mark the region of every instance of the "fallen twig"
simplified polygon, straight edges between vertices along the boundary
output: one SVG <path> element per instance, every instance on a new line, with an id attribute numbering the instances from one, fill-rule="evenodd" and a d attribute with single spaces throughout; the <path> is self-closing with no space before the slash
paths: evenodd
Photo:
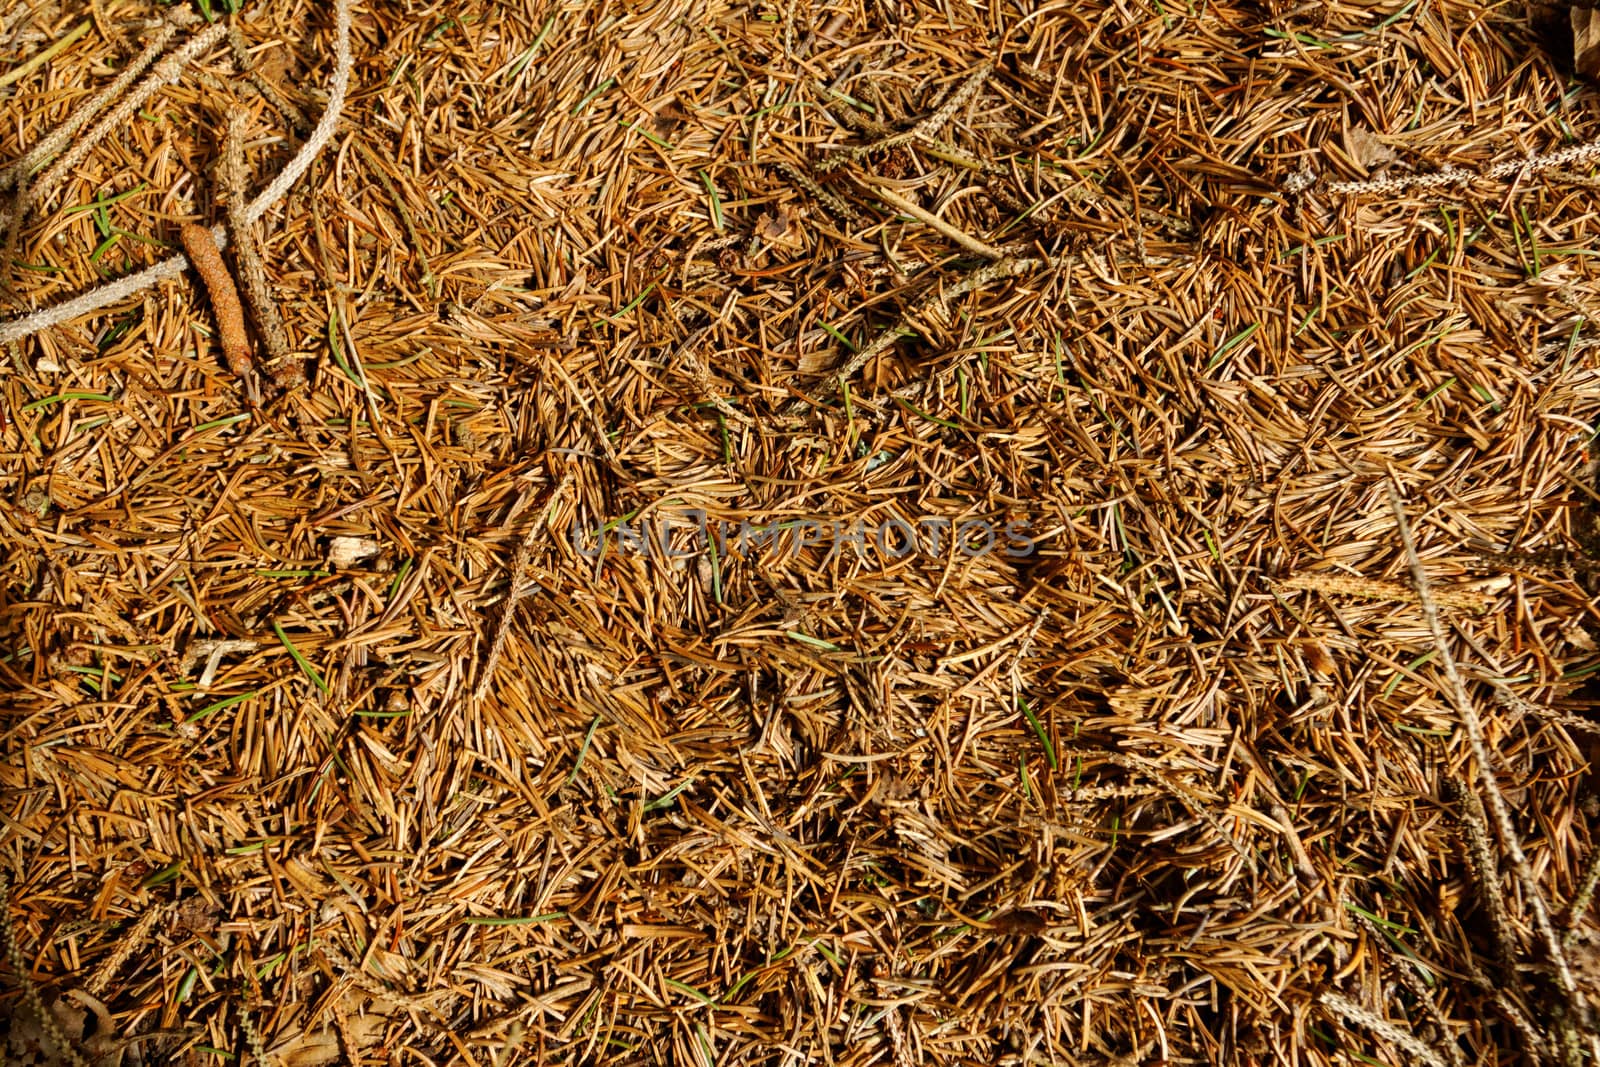
<path id="1" fill-rule="evenodd" d="M 217 322 L 220 342 L 229 367 L 244 383 L 252 402 L 260 403 L 254 365 L 244 321 L 244 312 L 236 286 L 209 231 L 198 224 L 187 224 L 180 230 L 183 247 L 208 290 Z"/>
<path id="2" fill-rule="evenodd" d="M 66 50 L 89 30 L 92 23 L 88 19 L 77 25 L 44 50 L 6 73 L 0 75 L 0 89 L 25 77 Z"/>
<path id="3" fill-rule="evenodd" d="M 0 871 L 0 950 L 15 973 L 26 1005 L 38 1017 L 40 1030 L 59 1050 L 58 1055 L 72 1067 L 89 1067 L 88 1061 L 68 1039 L 55 1015 L 44 1004 L 37 985 L 22 954 L 10 914 L 9 879 Z"/>
<path id="4" fill-rule="evenodd" d="M 1320 1002 L 1346 1022 L 1363 1027 L 1375 1035 L 1396 1045 L 1429 1067 L 1446 1067 L 1444 1059 L 1433 1049 L 1405 1029 L 1386 1020 L 1339 993 L 1330 990 L 1322 994 Z"/>
<path id="5" fill-rule="evenodd" d="M 24 170 L 16 175 L 18 191 L 6 232 L 4 262 L 10 263 L 17 236 L 30 209 L 50 194 L 65 175 L 75 168 L 111 130 L 123 124 L 155 93 L 178 78 L 189 63 L 226 33 L 226 26 L 219 22 L 197 33 L 174 52 L 155 65 L 146 78 L 71 146 L 35 181 L 28 181 Z M 91 107 L 99 101 L 98 97 L 91 101 Z M 107 102 L 115 97 L 106 95 Z"/>
<path id="6" fill-rule="evenodd" d="M 13 187 L 43 162 L 61 151 L 82 126 L 95 118 L 113 101 L 122 97 L 132 83 L 150 67 L 166 48 L 184 20 L 174 16 L 161 23 L 151 40 L 114 80 L 92 96 L 63 122 L 20 158 L 0 171 L 0 190 Z"/>
<path id="7" fill-rule="evenodd" d="M 925 223 L 964 248 L 994 262 L 1006 257 L 1004 251 L 975 238 L 931 212 L 902 196 L 878 179 L 870 177 L 860 180 L 874 195 L 893 208 Z"/>
<path id="8" fill-rule="evenodd" d="M 479 672 L 474 694 L 474 699 L 482 699 L 487 693 L 492 682 L 494 672 L 503 653 L 522 595 L 520 589 L 532 559 L 532 548 L 536 538 L 546 527 L 555 502 L 571 483 L 573 476 L 569 473 L 546 497 L 541 517 L 537 517 L 517 549 L 509 577 L 504 607 L 487 655 Z"/>
<path id="9" fill-rule="evenodd" d="M 1283 190 L 1293 196 L 1314 190 L 1342 196 L 1368 194 L 1393 195 L 1415 189 L 1437 189 L 1460 185 L 1476 180 L 1504 181 L 1554 171 L 1556 176 L 1571 179 L 1563 170 L 1600 159 L 1600 138 L 1551 152 L 1503 162 L 1481 169 L 1448 166 L 1435 171 L 1416 174 L 1386 175 L 1367 179 L 1330 181 L 1316 179 L 1311 171 L 1304 171 L 1290 176 L 1283 184 Z"/>
<path id="10" fill-rule="evenodd" d="M 246 304 L 267 352 L 264 368 L 269 377 L 282 389 L 304 384 L 304 373 L 291 354 L 283 320 L 267 280 L 264 264 L 251 227 L 245 220 L 246 190 L 248 180 L 243 150 L 247 120 L 241 112 L 230 116 L 218 175 L 227 198 L 230 234 Z"/>
<path id="11" fill-rule="evenodd" d="M 1397 490 L 1390 484 L 1389 496 L 1403 550 L 1410 566 L 1420 605 L 1446 680 L 1448 696 L 1462 722 L 1474 758 L 1478 791 L 1493 824 L 1531 913 L 1537 936 L 1555 973 L 1558 988 L 1568 1006 L 1575 1009 L 1578 1002 L 1577 983 L 1545 899 L 1532 872 L 1510 815 L 1509 806 L 1496 780 L 1494 764 L 1481 719 L 1469 695 L 1446 636 L 1426 573 L 1422 564 Z"/>
<path id="12" fill-rule="evenodd" d="M 858 351 L 823 382 L 810 397 L 793 401 L 783 413 L 789 416 L 802 415 L 808 406 L 829 396 L 872 360 L 890 348 L 897 339 L 905 333 L 916 316 L 934 307 L 946 307 L 950 301 L 996 281 L 1044 268 L 1048 263 L 1041 259 L 1008 255 L 975 269 L 947 289 L 936 288 L 927 296 L 898 318 L 894 324 L 879 333 L 872 342 Z"/>
<path id="13" fill-rule="evenodd" d="M 330 139 L 337 126 L 347 96 L 353 63 L 349 43 L 351 24 L 349 0 L 335 0 L 335 68 L 331 81 L 327 107 L 308 140 L 268 187 L 247 205 L 244 214 L 245 224 L 255 224 L 297 182 Z M 168 279 L 177 278 L 190 264 L 186 255 L 176 255 L 140 272 L 87 291 L 71 299 L 0 324 L 0 344 L 17 340 L 112 304 Z M 226 230 L 220 225 L 210 231 L 219 249 L 227 246 Z"/>

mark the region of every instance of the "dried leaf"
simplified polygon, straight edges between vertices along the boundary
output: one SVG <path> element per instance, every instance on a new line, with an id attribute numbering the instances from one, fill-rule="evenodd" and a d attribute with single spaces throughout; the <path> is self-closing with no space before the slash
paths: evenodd
<path id="1" fill-rule="evenodd" d="M 1369 171 L 1379 169 L 1394 161 L 1396 154 L 1375 133 L 1363 127 L 1353 126 L 1346 129 L 1344 135 L 1344 148 L 1347 155 L 1364 169 Z"/>
<path id="2" fill-rule="evenodd" d="M 1590 7 L 1573 6 L 1570 13 L 1573 42 L 1573 67 L 1578 76 L 1593 79 L 1600 75 L 1600 11 Z"/>

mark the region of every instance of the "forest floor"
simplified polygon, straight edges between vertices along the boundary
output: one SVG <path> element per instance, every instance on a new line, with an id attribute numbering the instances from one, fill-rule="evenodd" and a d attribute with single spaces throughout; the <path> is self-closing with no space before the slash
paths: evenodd
<path id="1" fill-rule="evenodd" d="M 288 356 L 252 325 L 254 374 L 217 346 L 228 303 L 187 272 L 0 349 L 0 866 L 10 878 L 0 994 L 13 1060 L 69 1063 L 41 1009 L 87 1062 L 191 1063 L 1133 1064 L 1588 1063 L 1599 962 L 1593 896 L 1597 506 L 1600 97 L 1570 66 L 1589 66 L 1583 13 L 1456 0 L 1304 5 L 1128 0 L 973 7 L 920 0 L 775 4 L 358 0 L 350 92 L 332 139 L 256 233 Z M 0 323 L 172 255 L 184 223 L 214 224 L 286 166 L 329 101 L 336 4 L 249 0 L 235 17 L 243 49 L 218 39 L 24 201 L 1 196 Z M 150 0 L 23 0 L 0 14 L 0 163 L 21 158 L 125 68 L 173 9 Z M 219 167 L 231 118 L 242 115 L 243 186 Z"/>

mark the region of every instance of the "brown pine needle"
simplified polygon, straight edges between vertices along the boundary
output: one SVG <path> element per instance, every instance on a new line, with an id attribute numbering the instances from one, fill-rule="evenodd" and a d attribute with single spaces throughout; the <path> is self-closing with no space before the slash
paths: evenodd
<path id="1" fill-rule="evenodd" d="M 34 307 L 120 280 L 5 331 L 93 312 L 0 350 L 0 867 L 28 875 L 10 910 L 26 972 L 0 960 L 0 1000 L 41 1044 L 25 982 L 97 1067 L 231 1051 L 240 1064 L 625 1062 L 902 1064 L 1489 1063 L 1594 1067 L 1593 683 L 1600 673 L 1600 501 L 1594 496 L 1600 221 L 1580 171 L 1526 161 L 1600 136 L 1600 116 L 1513 4 L 1209 5 L 1199 19 L 1169 4 L 779 6 L 774 14 L 620 4 L 605 9 L 460 3 L 244 6 L 229 21 L 312 133 L 261 100 L 220 43 L 103 140 L 36 206 L 8 279 Z M 246 410 L 186 254 L 161 266 L 181 222 L 204 217 L 234 277 L 260 377 L 275 372 L 249 244 L 292 346 L 328 346 L 318 384 Z M 1 94 L 0 163 L 24 157 L 81 115 L 158 31 L 145 25 L 127 48 L 95 30 Z M 32 57 L 88 15 L 118 26 L 194 2 L 0 3 L 0 69 Z M 1292 170 L 1395 178 L 1455 166 L 1472 180 L 1363 198 L 1273 196 Z M 1392 470 L 1429 584 L 1418 594 L 1384 491 Z M 148 66 L 21 177 L 37 177 L 151 73 Z M 1436 640 L 1451 653 L 1484 735 L 1475 747 Z M 1548 913 L 1578 988 L 1569 999 L 1535 914 Z M 823 407 L 786 421 L 775 410 L 814 391 Z M 1515 835 L 1490 810 L 1489 765 Z M 151 68 L 205 25 L 174 31 Z"/>

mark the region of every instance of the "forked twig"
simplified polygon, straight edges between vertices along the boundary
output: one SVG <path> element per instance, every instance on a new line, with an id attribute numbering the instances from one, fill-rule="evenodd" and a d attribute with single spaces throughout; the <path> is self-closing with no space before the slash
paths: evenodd
<path id="1" fill-rule="evenodd" d="M 351 21 L 350 0 L 335 0 L 335 69 L 330 83 L 328 103 L 311 135 L 275 179 L 247 205 L 243 217 L 246 225 L 253 225 L 275 205 L 300 178 L 332 138 L 347 98 L 353 62 L 350 46 Z M 188 257 L 180 253 L 144 270 L 85 292 L 74 298 L 0 324 L 0 344 L 15 341 L 113 304 L 165 280 L 179 277 L 190 264 Z M 227 246 L 226 229 L 219 225 L 210 231 L 219 249 Z"/>
<path id="2" fill-rule="evenodd" d="M 47 169 L 37 182 L 32 183 L 24 202 L 19 205 L 17 223 L 27 207 L 40 201 L 51 193 L 63 177 L 74 168 L 113 130 L 125 124 L 150 97 L 179 78 L 186 67 L 220 39 L 226 33 L 226 26 L 219 22 L 200 30 L 170 55 L 158 62 L 139 86 L 124 97 Z"/>
<path id="3" fill-rule="evenodd" d="M 439 294 L 438 282 L 433 273 L 414 220 L 387 169 L 380 164 L 366 144 L 357 139 L 356 146 L 368 163 L 370 171 L 379 180 L 400 218 L 409 239 L 411 253 L 416 257 L 421 268 L 420 280 L 431 298 L 437 299 Z"/>
<path id="4" fill-rule="evenodd" d="M 991 261 L 997 261 L 1005 258 L 1005 252 L 969 234 L 903 196 L 877 178 L 863 178 L 857 180 L 886 204 L 930 226 L 957 244 Z"/>
<path id="5" fill-rule="evenodd" d="M 235 59 L 253 87 L 271 107 L 287 120 L 297 133 L 303 135 L 309 132 L 311 126 L 301 111 L 289 101 L 262 75 L 256 67 L 247 42 L 235 23 L 230 22 L 228 37 Z"/>
<path id="6" fill-rule="evenodd" d="M 525 1040 L 525 1029 L 521 1021 L 513 1021 L 509 1028 L 503 1045 L 495 1055 L 493 1062 L 493 1067 L 507 1067 L 512 1062 L 516 1053 Z"/>

